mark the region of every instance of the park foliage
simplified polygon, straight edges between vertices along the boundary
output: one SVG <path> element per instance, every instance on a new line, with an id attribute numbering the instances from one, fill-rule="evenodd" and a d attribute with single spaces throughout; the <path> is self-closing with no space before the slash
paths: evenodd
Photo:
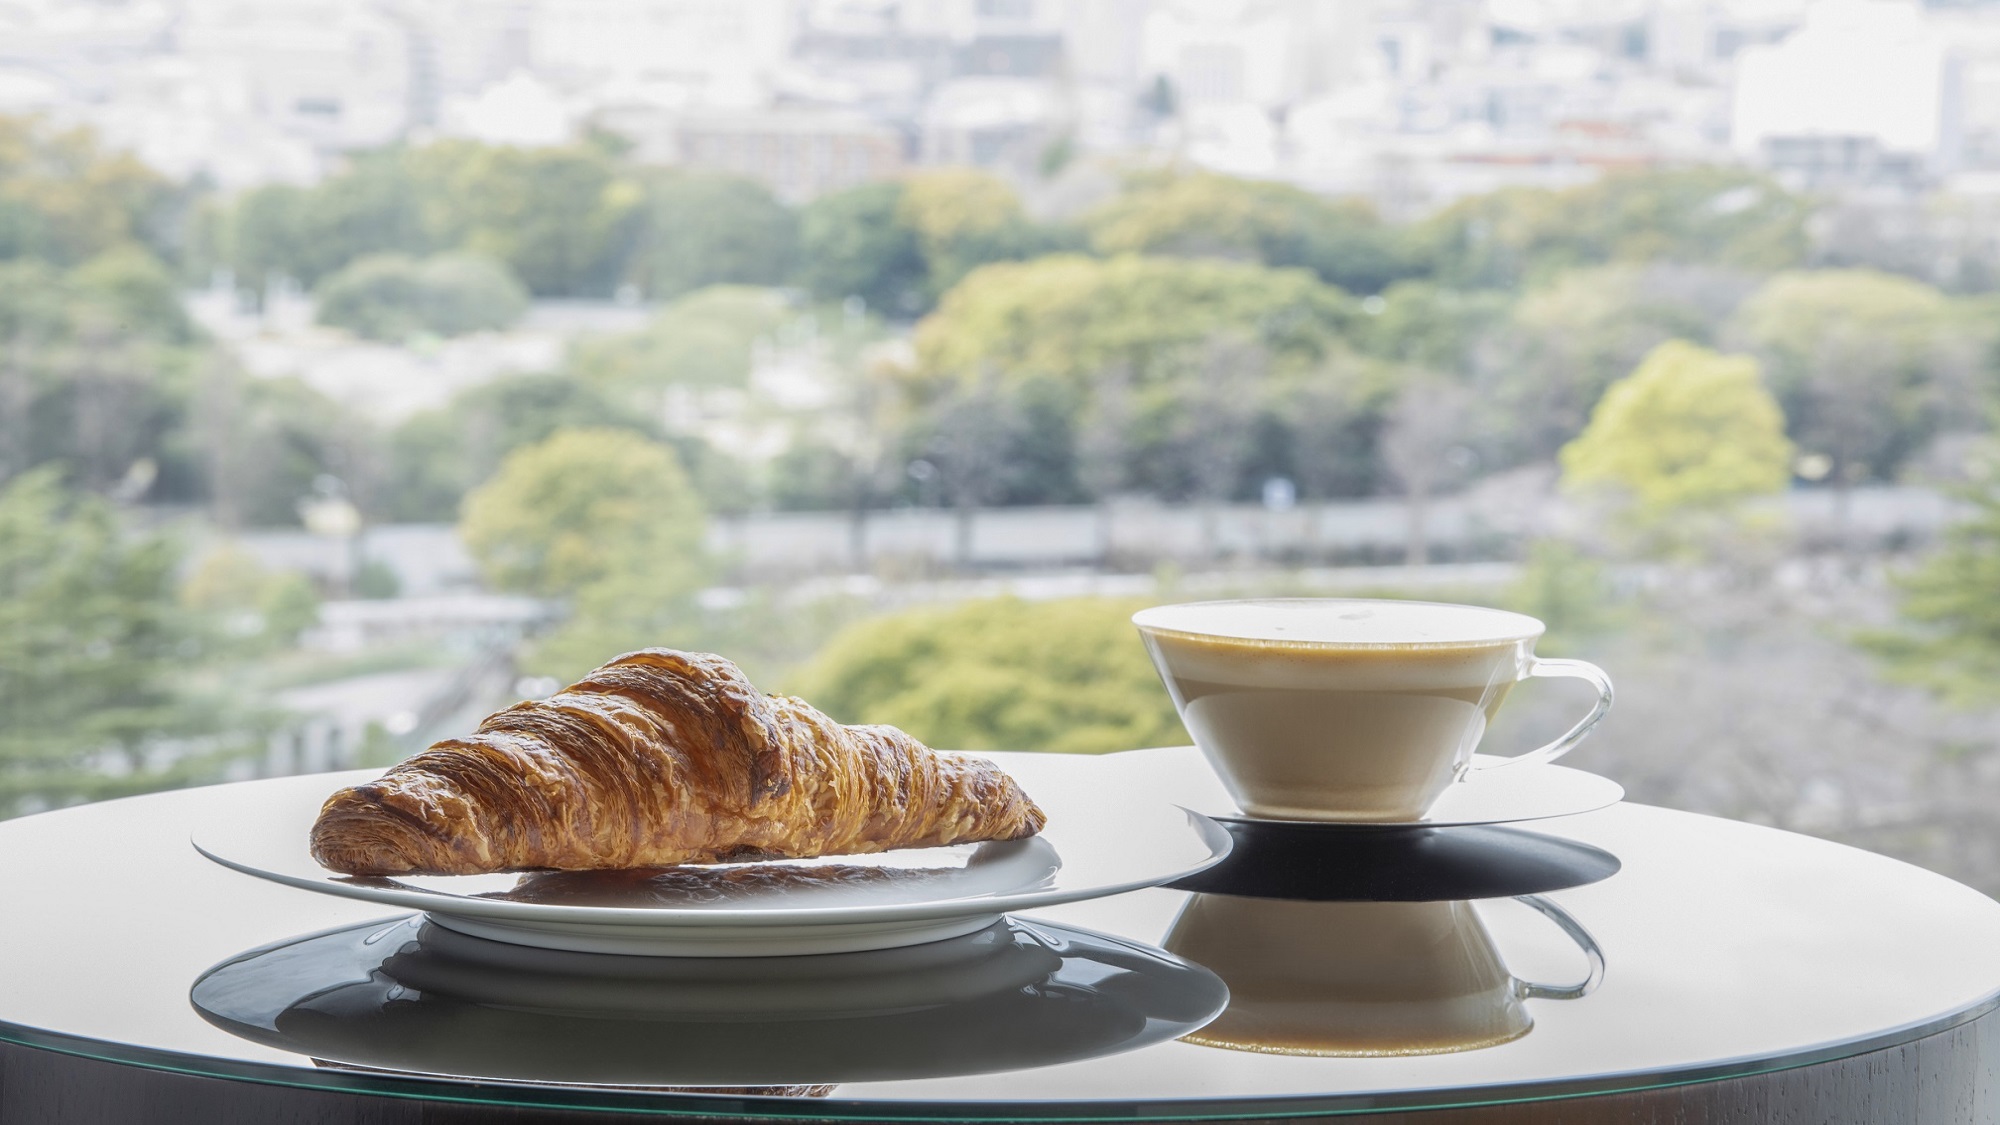
<path id="1" fill-rule="evenodd" d="M 842 722 L 895 724 L 933 745 L 971 750 L 1040 750 L 1086 754 L 1185 743 L 1186 735 L 1128 618 L 1146 603 L 1090 598 L 1037 602 L 1001 598 L 860 621 L 832 638 L 812 663 L 797 674 L 789 688 Z"/>
<path id="2" fill-rule="evenodd" d="M 82 131 L 0 116 L 0 620 L 10 653 L 0 661 L 0 800 L 63 800 L 195 777 L 255 721 L 214 706 L 204 691 L 289 645 L 311 622 L 318 591 L 221 548 L 191 561 L 173 536 L 149 530 L 169 513 L 200 512 L 215 529 L 297 526 L 302 499 L 337 494 L 366 522 L 457 520 L 492 587 L 555 600 L 569 616 L 525 656 L 527 670 L 571 673 L 622 647 L 730 634 L 694 596 L 711 572 L 702 537 L 704 511 L 1102 502 L 1133 493 L 1206 505 L 1256 497 L 1269 477 L 1292 479 L 1306 503 L 1390 493 L 1411 500 L 1559 463 L 1574 488 L 1617 494 L 1616 536 L 1535 548 L 1528 589 L 1550 617 L 1588 627 L 1604 558 L 1684 558 L 1683 527 L 1785 489 L 1909 480 L 1947 442 L 1985 434 L 2000 334 L 1980 269 L 1959 270 L 1970 291 L 1936 289 L 1902 257 L 1840 251 L 1837 270 L 1810 233 L 1818 203 L 1742 169 L 1633 170 L 1573 189 L 1497 191 L 1407 223 L 1290 187 L 1172 168 L 1114 170 L 1110 187 L 1079 203 L 1064 183 L 1015 184 L 973 169 L 932 169 L 790 205 L 739 176 L 641 165 L 609 134 L 539 150 L 447 141 L 356 154 L 324 182 L 223 194 L 165 179 Z M 1117 604 L 995 602 L 854 625 L 795 681 L 842 719 L 906 723 L 924 738 L 966 747 L 1107 750 L 1181 738 Z M 182 312 L 181 290 L 221 281 L 248 305 L 311 291 L 326 323 L 394 342 L 506 327 L 531 298 L 644 300 L 655 309 L 643 330 L 576 346 L 556 370 L 502 378 L 391 426 L 353 415 L 297 380 L 248 376 Z M 1964 694 L 2000 663 L 2000 631 L 1990 619 L 1998 484 L 1977 475 L 1965 486 L 1976 515 L 1904 588 L 1908 627 L 1880 643 L 1902 675 Z M 759 358 L 791 348 L 833 357 L 842 397 L 822 411 L 786 418 L 753 379 Z M 764 461 L 675 420 L 732 401 L 788 422 L 789 445 Z"/>
<path id="3" fill-rule="evenodd" d="M 1701 516 L 1730 512 L 1748 499 L 1780 493 L 1792 477 L 1793 444 L 1784 435 L 1784 419 L 1772 395 L 1762 386 L 1756 362 L 1746 357 L 1721 355 L 1684 341 L 1670 341 L 1655 348 L 1632 374 L 1609 387 L 1582 433 L 1560 452 L 1565 484 L 1574 492 L 1606 493 L 1627 532 L 1657 542 L 1674 538 Z"/>
<path id="4" fill-rule="evenodd" d="M 400 343 L 427 335 L 448 337 L 509 327 L 527 311 L 530 296 L 517 280 L 499 264 L 480 255 L 460 252 L 415 259 L 399 254 L 374 254 L 355 260 L 324 279 L 315 293 L 319 323 L 345 328 L 364 338 Z"/>

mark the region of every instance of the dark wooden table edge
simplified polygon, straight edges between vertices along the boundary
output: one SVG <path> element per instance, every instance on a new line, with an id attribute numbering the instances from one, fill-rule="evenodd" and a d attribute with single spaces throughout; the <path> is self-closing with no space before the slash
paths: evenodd
<path id="1" fill-rule="evenodd" d="M 1533 1122 L 1555 1125 L 1698 1125 L 1791 1120 L 1839 1125 L 1899 1122 L 1982 1125 L 2000 1119 L 2000 1016 L 1992 1015 L 1997 999 L 1938 1029 L 1886 1044 L 1860 1044 L 1830 1057 L 1789 1060 L 1752 1072 L 1710 1077 L 1691 1074 L 1658 1081 L 1630 1075 L 1595 1088 L 1509 1097 L 1502 1089 L 1483 1105 L 1416 1105 L 1408 1098 L 1328 1109 L 1285 1098 L 1219 1112 L 1188 1103 L 1129 1109 L 1098 1103 L 1044 1103 L 1027 1112 L 971 1116 L 929 1109 L 923 1104 L 850 1104 L 838 1100 L 693 1096 L 681 1104 L 588 1105 L 589 1098 L 560 1087 L 510 1087 L 527 1104 L 498 1105 L 471 1099 L 492 1096 L 495 1086 L 411 1078 L 403 1091 L 369 1088 L 366 1074 L 343 1083 L 337 1070 L 314 1074 L 314 1083 L 286 1081 L 278 1069 L 240 1065 L 241 1073 L 220 1076 L 221 1067 L 176 1067 L 168 1059 L 134 1060 L 90 1053 L 79 1044 L 20 1043 L 22 1029 L 0 1028 L 0 1125 L 85 1125 L 187 1121 L 228 1125 L 449 1125 L 488 1121 L 519 1125 L 573 1125 L 654 1118 L 684 1122 L 932 1121 L 1058 1123 L 1163 1120 L 1216 1122 L 1289 1121 L 1371 1122 L 1386 1125 L 1511 1125 Z"/>

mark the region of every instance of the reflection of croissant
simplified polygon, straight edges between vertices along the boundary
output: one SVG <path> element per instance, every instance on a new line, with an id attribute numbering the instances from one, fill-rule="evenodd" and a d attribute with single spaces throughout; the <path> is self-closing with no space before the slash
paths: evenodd
<path id="1" fill-rule="evenodd" d="M 988 761 L 933 752 L 894 727 L 839 725 L 797 698 L 760 695 L 733 663 L 714 655 L 650 649 L 621 656 L 547 700 L 520 703 L 492 715 L 469 738 L 447 739 L 393 767 L 381 779 L 339 791 L 325 803 L 311 833 L 312 856 L 329 869 L 357 875 L 466 874 L 517 870 L 652 867 L 750 857 L 808 857 L 1025 837 L 1040 831 L 1045 816 L 1011 778 Z"/>

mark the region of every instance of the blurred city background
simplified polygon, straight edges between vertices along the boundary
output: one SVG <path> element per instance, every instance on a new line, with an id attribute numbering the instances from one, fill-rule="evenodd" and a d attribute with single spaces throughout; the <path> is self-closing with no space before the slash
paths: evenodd
<path id="1" fill-rule="evenodd" d="M 1551 624 L 1542 652 L 1596 659 L 1619 681 L 1619 707 L 1572 761 L 1622 781 L 1634 798 L 1850 840 L 2000 890 L 2000 575 L 2000 4 L 1771 0 L 115 0 L 0 0 L 0 810 L 11 814 L 179 784 L 384 763 L 635 646 L 714 649 L 846 721 L 893 721 L 939 747 L 1103 752 L 1185 740 L 1126 617 L 1144 603 L 1256 593 L 1350 593 L 1506 604 Z M 1582 704 L 1560 687 L 1519 692 L 1489 749 L 1541 742 Z"/>

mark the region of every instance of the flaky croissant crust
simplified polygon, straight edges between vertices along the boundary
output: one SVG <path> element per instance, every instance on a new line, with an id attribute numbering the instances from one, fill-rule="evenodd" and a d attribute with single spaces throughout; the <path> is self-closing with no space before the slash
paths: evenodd
<path id="1" fill-rule="evenodd" d="M 711 654 L 649 649 L 620 656 L 548 699 L 518 703 L 488 717 L 471 737 L 444 740 L 391 768 L 381 779 L 338 791 L 325 803 L 310 835 L 311 855 L 326 868 L 354 875 L 463 874 L 545 869 L 570 870 L 647 867 L 765 857 L 799 858 L 1027 837 L 1041 830 L 1046 817 L 1008 775 L 987 760 L 932 751 L 894 727 L 839 725 L 798 698 L 759 694 L 732 662 Z"/>

